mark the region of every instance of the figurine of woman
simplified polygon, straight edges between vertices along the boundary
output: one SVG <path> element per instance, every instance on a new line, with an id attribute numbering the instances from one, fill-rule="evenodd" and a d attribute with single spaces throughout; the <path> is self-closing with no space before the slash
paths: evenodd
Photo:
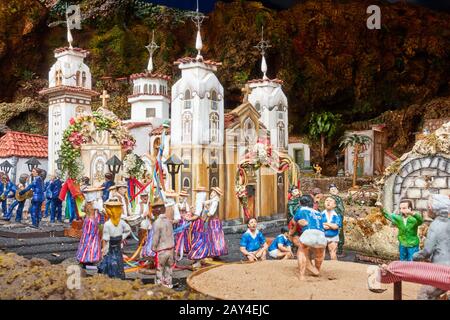
<path id="1" fill-rule="evenodd" d="M 103 259 L 98 267 L 99 273 L 106 274 L 112 278 L 116 278 L 125 279 L 124 265 L 123 261 L 122 248 L 121 246 L 123 241 L 131 234 L 131 228 L 125 221 L 121 220 L 122 210 L 122 202 L 114 198 L 105 202 L 106 212 L 110 219 L 104 223 L 103 229 L 102 250 Z"/>

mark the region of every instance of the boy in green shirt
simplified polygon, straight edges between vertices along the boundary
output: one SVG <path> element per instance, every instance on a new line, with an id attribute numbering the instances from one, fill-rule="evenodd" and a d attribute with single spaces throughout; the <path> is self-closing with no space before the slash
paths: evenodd
<path id="1" fill-rule="evenodd" d="M 393 223 L 398 229 L 399 251 L 401 261 L 412 261 L 412 258 L 415 252 L 419 251 L 419 246 L 420 240 L 418 236 L 418 228 L 423 222 L 423 218 L 421 214 L 417 212 L 415 213 L 412 212 L 412 201 L 408 200 L 402 200 L 400 203 L 400 214 L 389 214 L 383 207 L 382 210 L 384 217 Z"/>

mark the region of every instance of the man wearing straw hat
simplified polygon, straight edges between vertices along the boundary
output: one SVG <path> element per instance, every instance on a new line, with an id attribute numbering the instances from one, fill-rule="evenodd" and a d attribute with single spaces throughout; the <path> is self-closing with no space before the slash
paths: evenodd
<path id="1" fill-rule="evenodd" d="M 191 246 L 190 250 L 188 254 L 188 259 L 196 261 L 193 265 L 193 268 L 199 268 L 201 265 L 201 260 L 208 257 L 209 251 L 208 237 L 207 233 L 205 229 L 204 220 L 202 219 L 204 208 L 204 204 L 206 200 L 207 194 L 206 188 L 202 186 L 199 186 L 193 190 L 197 192 L 195 210 L 191 218 L 187 218 L 187 221 L 192 221 L 191 230 L 191 235 L 190 240 Z"/>
<path id="2" fill-rule="evenodd" d="M 153 224 L 153 236 L 151 248 L 156 254 L 155 260 L 156 264 L 156 284 L 160 284 L 169 288 L 173 288 L 172 281 L 172 276 L 173 272 L 172 267 L 174 263 L 174 240 L 172 220 L 170 216 L 172 213 L 166 214 L 172 210 L 170 209 L 173 205 L 166 202 L 165 205 L 170 205 L 164 209 L 162 209 L 161 213 Z M 166 191 L 166 198 L 176 197 L 176 193 Z"/>
<path id="3" fill-rule="evenodd" d="M 119 200 L 122 204 L 122 218 L 124 219 L 131 215 L 132 210 L 131 209 L 130 200 L 129 202 L 127 191 L 128 193 L 128 187 L 126 183 L 124 182 L 119 182 L 109 188 L 110 192 L 111 192 L 109 196 L 110 199 L 115 198 Z"/>
<path id="4" fill-rule="evenodd" d="M 208 235 L 209 251 L 209 257 L 218 258 L 221 256 L 228 254 L 228 249 L 221 223 L 219 216 L 218 210 L 220 198 L 223 194 L 222 190 L 218 187 L 212 187 L 209 200 L 205 202 L 205 206 L 208 219 L 207 226 L 206 230 Z"/>

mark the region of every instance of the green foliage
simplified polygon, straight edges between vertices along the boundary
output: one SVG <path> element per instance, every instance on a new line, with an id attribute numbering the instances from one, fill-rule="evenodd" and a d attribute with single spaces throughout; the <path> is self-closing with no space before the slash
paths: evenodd
<path id="1" fill-rule="evenodd" d="M 350 134 L 352 135 L 347 135 L 342 138 L 340 142 L 339 146 L 341 149 L 345 149 L 349 147 L 354 147 L 357 145 L 364 147 L 368 146 L 372 141 L 372 140 L 369 136 L 365 135 L 355 134 Z"/>
<path id="2" fill-rule="evenodd" d="M 323 136 L 328 139 L 332 138 L 335 135 L 341 124 L 341 115 L 337 114 L 334 114 L 330 112 L 323 112 L 319 114 L 313 113 L 312 114 L 309 124 L 309 135 L 314 139 L 318 139 Z"/>
<path id="3" fill-rule="evenodd" d="M 233 78 L 237 85 L 241 86 L 245 84 L 248 81 L 249 77 L 249 73 L 245 71 L 240 71 L 235 74 Z"/>

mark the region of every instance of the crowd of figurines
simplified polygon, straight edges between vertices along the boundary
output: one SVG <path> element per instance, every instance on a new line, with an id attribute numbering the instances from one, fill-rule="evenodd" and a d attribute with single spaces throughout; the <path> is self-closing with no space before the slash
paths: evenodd
<path id="1" fill-rule="evenodd" d="M 185 189 L 178 193 L 170 189 L 158 190 L 144 187 L 138 195 L 138 200 L 132 205 L 127 182 L 114 183 L 114 176 L 110 173 L 105 174 L 105 182 L 100 186 L 91 186 L 88 177 L 84 177 L 80 186 L 70 179 L 63 182 L 57 173 L 46 181 L 46 171 L 34 167 L 30 178 L 27 174 L 21 175 L 17 186 L 10 181 L 7 174 L 1 173 L 0 193 L 4 220 L 10 221 L 16 209 L 16 223 L 22 222 L 25 202 L 30 199 L 29 211 L 33 228 L 38 228 L 42 218 L 50 217 L 50 223 L 62 222 L 62 202 L 66 200 L 65 217 L 68 221 L 83 220 L 81 237 L 76 257 L 83 266 L 96 265 L 98 272 L 116 278 L 125 279 L 125 264 L 137 260 L 144 262 L 141 267 L 156 267 L 157 283 L 171 288 L 174 265 L 186 255 L 189 260 L 193 260 L 192 269 L 201 267 L 203 263 L 228 254 L 228 249 L 218 212 L 219 204 L 223 191 L 216 186 L 208 190 L 202 186 L 195 187 L 195 202 L 192 207 L 188 202 L 189 196 Z M 318 188 L 314 188 L 310 194 L 303 194 L 295 185 L 289 189 L 286 224 L 279 235 L 269 242 L 258 228 L 257 218 L 250 217 L 247 222 L 248 228 L 240 239 L 240 248 L 243 258 L 253 262 L 266 259 L 267 254 L 273 259 L 292 259 L 297 255 L 299 280 L 304 280 L 306 271 L 315 276 L 319 276 L 322 263 L 327 249 L 332 260 L 344 256 L 343 247 L 345 242 L 343 228 L 345 205 L 335 184 L 331 184 L 326 195 Z M 430 259 L 437 264 L 449 262 L 448 238 L 445 228 L 449 213 L 450 199 L 444 195 L 432 195 L 429 215 L 435 218 L 430 226 L 424 248 L 419 250 L 418 228 L 423 222 L 422 214 L 414 211 L 411 201 L 401 200 L 399 213 L 390 213 L 381 208 L 384 216 L 398 228 L 399 251 L 400 259 L 406 261 Z M 124 240 L 137 232 L 140 243 L 134 257 L 124 259 L 122 251 Z M 442 290 L 426 288 L 419 293 L 429 299 L 442 294 Z M 7 198 L 15 198 L 8 208 Z M 83 199 L 82 204 L 77 200 L 80 193 Z"/>

